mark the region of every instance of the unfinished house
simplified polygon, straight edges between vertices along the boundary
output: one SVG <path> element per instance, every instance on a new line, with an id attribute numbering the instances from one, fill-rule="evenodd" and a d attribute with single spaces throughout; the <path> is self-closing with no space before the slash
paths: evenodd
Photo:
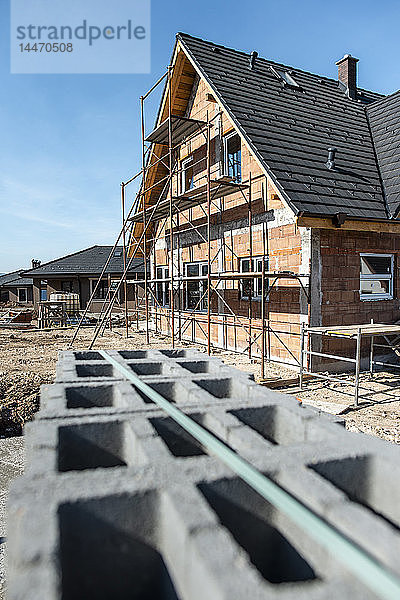
<path id="1" fill-rule="evenodd" d="M 184 339 L 246 353 L 252 356 L 295 365 L 299 363 L 301 326 L 343 326 L 367 323 L 393 323 L 399 320 L 400 188 L 400 91 L 388 96 L 361 89 L 357 81 L 357 59 L 347 54 L 338 63 L 338 80 L 272 62 L 263 58 L 179 33 L 167 73 L 155 129 L 143 135 L 144 176 L 133 214 L 129 256 L 147 256 L 151 262 L 141 283 L 146 288 L 141 311 L 149 330 L 170 334 L 173 341 Z M 351 341 L 340 339 L 318 340 L 313 345 L 338 355 L 354 351 Z M 142 101 L 142 124 L 144 120 L 145 95 Z"/>

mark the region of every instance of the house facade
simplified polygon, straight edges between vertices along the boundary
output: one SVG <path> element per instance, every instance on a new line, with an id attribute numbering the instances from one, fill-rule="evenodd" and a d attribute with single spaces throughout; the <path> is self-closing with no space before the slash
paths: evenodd
<path id="1" fill-rule="evenodd" d="M 30 278 L 22 276 L 23 270 L 22 269 L 0 276 L 0 302 L 18 304 L 29 306 L 33 306 L 33 280 Z M 32 262 L 34 265 L 40 262 L 33 260 Z"/>
<path id="2" fill-rule="evenodd" d="M 269 358 L 286 363 L 298 364 L 301 323 L 318 326 L 363 324 L 372 321 L 391 324 L 399 319 L 400 187 L 400 91 L 386 97 L 357 87 L 357 59 L 347 55 L 338 62 L 338 80 L 333 80 L 259 58 L 256 52 L 247 54 L 182 34 L 178 35 L 155 129 L 147 138 L 150 154 L 131 240 L 131 255 L 140 251 L 146 218 L 147 226 L 146 252 L 150 258 L 148 318 L 152 328 L 181 338 L 258 355 L 263 351 Z M 354 350 L 347 340 L 324 341 L 324 352 L 346 355 Z"/>
<path id="3" fill-rule="evenodd" d="M 33 282 L 33 302 L 36 310 L 41 301 L 49 300 L 52 293 L 74 293 L 79 295 L 81 310 L 86 308 L 93 292 L 95 292 L 90 308 L 90 312 L 99 312 L 104 303 L 108 301 L 119 281 L 124 270 L 123 263 L 123 250 L 120 246 L 113 250 L 113 246 L 94 246 L 80 251 L 43 264 L 34 269 L 24 272 L 22 275 L 31 277 Z M 139 259 L 133 261 L 128 273 L 128 278 L 141 278 L 143 271 L 143 261 Z M 114 309 L 116 311 L 125 305 L 124 285 L 120 287 Z M 137 289 L 129 286 L 127 297 L 128 308 L 134 308 L 136 304 L 135 294 Z M 108 266 L 95 291 L 96 286 L 111 252 L 112 254 Z"/>

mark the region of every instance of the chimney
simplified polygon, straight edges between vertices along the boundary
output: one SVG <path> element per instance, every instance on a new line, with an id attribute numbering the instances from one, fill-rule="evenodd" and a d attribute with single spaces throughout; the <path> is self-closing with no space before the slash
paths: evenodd
<path id="1" fill-rule="evenodd" d="M 359 59 L 353 57 L 349 54 L 345 54 L 343 58 L 339 60 L 336 64 L 338 67 L 338 74 L 339 86 L 342 87 L 348 96 L 353 99 L 356 99 L 357 95 L 357 63 Z"/>
<path id="2" fill-rule="evenodd" d="M 252 71 L 254 69 L 256 60 L 258 56 L 258 52 L 256 51 L 252 51 L 249 58 L 249 67 Z"/>
<path id="3" fill-rule="evenodd" d="M 32 269 L 34 269 L 40 267 L 41 263 L 41 261 L 40 260 L 32 259 L 31 263 L 32 265 Z"/>

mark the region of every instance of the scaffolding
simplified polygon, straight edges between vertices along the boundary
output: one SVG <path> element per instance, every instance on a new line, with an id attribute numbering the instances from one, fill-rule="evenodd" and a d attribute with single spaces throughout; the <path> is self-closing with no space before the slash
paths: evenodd
<path id="1" fill-rule="evenodd" d="M 295 365 L 300 366 L 300 358 L 283 342 L 282 335 L 288 333 L 271 326 L 269 315 L 270 295 L 282 280 L 290 281 L 299 291 L 299 316 L 301 301 L 306 305 L 305 318 L 309 321 L 310 297 L 309 274 L 269 270 L 269 239 L 266 219 L 258 216 L 268 211 L 267 181 L 265 175 L 254 176 L 249 170 L 248 180 L 238 182 L 234 178 L 221 175 L 221 164 L 211 164 L 213 130 L 217 139 L 216 121 L 222 114 L 221 110 L 210 118 L 208 111 L 205 121 L 172 114 L 172 66 L 165 73 L 140 100 L 142 151 L 142 168 L 136 175 L 121 185 L 122 228 L 92 294 L 94 296 L 116 246 L 122 237 L 124 272 L 108 303 L 104 302 L 90 346 L 92 348 L 99 334 L 103 332 L 120 287 L 124 286 L 126 336 L 128 336 L 129 313 L 138 330 L 143 321 L 147 345 L 150 338 L 150 331 L 167 333 L 171 336 L 172 347 L 187 336 L 191 327 L 196 343 L 205 343 L 209 355 L 212 347 L 212 327 L 218 325 L 223 334 L 219 347 L 238 351 L 237 331 L 244 332 L 247 346 L 239 350 L 261 362 L 261 378 L 264 378 L 265 360 L 286 363 L 271 355 L 271 337 L 277 338 L 292 358 Z M 249 234 L 249 271 L 241 273 L 233 268 L 234 261 L 243 258 L 234 251 L 232 229 L 230 241 L 224 233 L 217 235 L 225 226 L 229 232 L 229 221 L 224 220 L 226 201 L 234 193 L 243 199 L 244 222 Z M 189 234 L 195 240 L 192 244 L 204 244 L 206 255 L 201 261 L 205 268 L 195 276 L 183 272 L 180 255 L 182 237 Z M 164 81 L 164 117 L 151 134 L 145 137 L 145 99 Z M 179 158 L 180 149 L 190 147 L 193 142 L 200 143 L 204 150 L 198 160 L 193 157 L 192 168 L 197 170 L 196 181 L 183 188 L 181 184 L 184 171 Z M 239 314 L 232 309 L 224 294 L 228 282 L 232 287 L 250 282 L 247 315 Z M 127 300 L 127 272 L 136 255 L 144 259 L 144 278 L 128 282 L 135 288 L 135 308 L 128 311 Z M 141 181 L 138 193 L 128 213 L 126 213 L 126 188 L 140 177 Z M 261 232 L 262 253 L 253 253 L 253 230 L 256 216 Z M 161 239 L 169 263 L 158 264 L 156 246 Z M 191 284 L 197 284 L 198 294 L 188 302 L 184 302 Z M 252 190 L 255 182 L 261 189 L 261 198 L 252 199 Z M 255 300 L 253 296 L 254 287 L 261 284 L 260 297 Z M 228 347 L 228 332 L 233 332 L 234 347 Z M 157 277 L 160 265 L 169 273 L 165 276 Z M 192 212 L 196 208 L 198 215 L 193 223 Z M 202 333 L 202 339 L 196 339 L 196 329 Z M 230 259 L 228 268 L 226 258 L 229 253 Z M 80 323 L 71 344 L 75 341 Z M 300 322 L 299 318 L 299 346 L 300 350 Z M 254 268 L 256 258 L 258 267 Z"/>
<path id="2" fill-rule="evenodd" d="M 343 380 L 333 375 L 325 373 L 317 373 L 309 369 L 310 358 L 314 356 L 324 360 L 343 361 L 354 365 L 354 380 L 349 385 L 354 388 L 354 406 L 359 406 L 360 389 L 366 389 L 370 392 L 369 388 L 362 388 L 360 384 L 361 360 L 362 360 L 361 349 L 363 339 L 369 339 L 369 376 L 373 377 L 375 366 L 395 368 L 400 368 L 400 365 L 375 359 L 375 348 L 383 348 L 391 351 L 398 355 L 400 344 L 400 324 L 377 324 L 372 321 L 368 324 L 331 327 L 312 327 L 302 324 L 301 331 L 299 381 L 299 389 L 303 390 L 304 375 L 310 375 L 315 378 L 335 383 L 343 384 Z M 311 344 L 311 340 L 313 336 L 351 340 L 355 342 L 355 353 L 354 357 L 339 355 L 313 350 Z M 377 343 L 376 338 L 382 338 L 386 343 Z"/>

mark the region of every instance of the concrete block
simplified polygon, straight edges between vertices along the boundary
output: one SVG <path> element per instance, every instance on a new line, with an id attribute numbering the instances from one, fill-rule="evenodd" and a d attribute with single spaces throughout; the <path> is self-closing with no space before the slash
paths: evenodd
<path id="1" fill-rule="evenodd" d="M 41 410 L 36 420 L 25 428 L 27 463 L 25 474 L 13 485 L 9 505 L 9 600 L 153 599 L 274 600 L 372 600 L 376 597 L 334 552 L 315 542 L 309 532 L 259 496 L 221 461 L 213 456 L 153 402 L 114 372 L 105 374 L 106 362 L 95 352 L 80 351 L 61 354 L 58 383 L 42 388 Z M 347 432 L 336 419 L 298 404 L 294 398 L 257 386 L 252 378 L 198 352 L 187 350 L 113 351 L 115 359 L 131 368 L 140 378 L 238 454 L 393 571 L 399 575 L 400 528 L 400 448 L 367 436 Z"/>

